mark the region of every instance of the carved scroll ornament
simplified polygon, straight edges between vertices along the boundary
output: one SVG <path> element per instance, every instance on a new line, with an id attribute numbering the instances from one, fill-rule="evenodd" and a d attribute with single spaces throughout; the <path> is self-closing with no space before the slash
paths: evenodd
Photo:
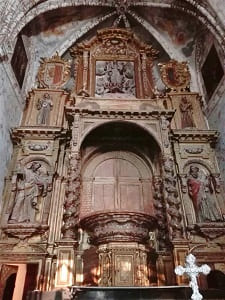
<path id="1" fill-rule="evenodd" d="M 62 232 L 64 240 L 65 239 L 72 239 L 72 240 L 76 239 L 77 235 L 78 219 L 79 215 L 80 195 L 80 185 L 81 181 L 80 174 L 80 168 L 81 166 L 80 161 L 80 157 L 79 153 L 75 153 L 77 154 L 72 154 L 70 158 L 70 165 L 69 169 L 67 186 L 66 193 L 66 198 L 64 204 L 64 210 L 63 219 L 64 223 L 62 227 Z"/>
<path id="2" fill-rule="evenodd" d="M 177 184 L 176 178 L 174 170 L 174 162 L 172 157 L 165 157 L 163 166 L 164 168 L 164 193 L 166 202 L 167 210 L 168 221 L 170 237 L 172 239 L 177 238 L 181 238 L 183 234 L 182 219 L 180 211 L 180 201 L 178 197 Z"/>

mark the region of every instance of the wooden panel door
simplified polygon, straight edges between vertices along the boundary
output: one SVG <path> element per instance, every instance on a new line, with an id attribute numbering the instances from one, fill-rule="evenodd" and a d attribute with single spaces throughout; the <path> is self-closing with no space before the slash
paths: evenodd
<path id="1" fill-rule="evenodd" d="M 100 211 L 109 210 L 113 211 L 117 210 L 122 211 L 144 211 L 143 198 L 143 191 L 142 184 L 140 178 L 140 173 L 136 166 L 129 161 L 121 158 L 116 157 L 104 161 L 99 165 L 97 167 L 94 174 L 93 182 L 93 186 L 92 203 L 93 211 Z"/>

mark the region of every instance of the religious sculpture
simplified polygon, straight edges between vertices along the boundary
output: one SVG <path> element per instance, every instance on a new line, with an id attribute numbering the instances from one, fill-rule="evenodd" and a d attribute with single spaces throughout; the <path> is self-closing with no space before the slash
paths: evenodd
<path id="1" fill-rule="evenodd" d="M 204 174 L 204 172 L 199 169 L 199 167 L 191 165 L 189 172 L 189 177 L 187 181 L 188 188 L 188 192 L 193 204 L 196 216 L 196 221 L 200 223 L 205 222 L 211 222 L 222 221 L 222 217 L 216 202 L 212 183 L 209 177 Z"/>
<path id="2" fill-rule="evenodd" d="M 9 218 L 8 223 L 35 223 L 35 214 L 38 210 L 38 197 L 41 196 L 46 197 L 48 190 L 48 176 L 40 171 L 41 165 L 39 162 L 32 162 L 30 166 L 21 168 L 18 169 L 16 174 L 13 179 L 13 186 L 12 190 L 13 194 L 13 200 L 10 209 L 10 214 Z"/>
<path id="3" fill-rule="evenodd" d="M 182 98 L 181 102 L 179 106 L 181 114 L 181 127 L 182 129 L 186 128 L 195 127 L 195 126 L 192 115 L 192 108 L 193 110 L 192 104 L 188 101 L 186 97 L 182 97 Z"/>
<path id="4" fill-rule="evenodd" d="M 37 124 L 40 125 L 48 125 L 49 123 L 50 111 L 52 110 L 53 104 L 51 98 L 51 96 L 47 93 L 46 92 L 43 96 L 43 98 L 38 100 L 37 107 L 37 108 L 39 111 L 38 115 L 37 116 Z"/>
<path id="5" fill-rule="evenodd" d="M 124 96 L 135 96 L 135 89 L 134 70 L 134 66 L 133 62 L 119 61 L 97 61 L 96 64 L 96 91 L 95 89 L 96 96 L 104 96 L 117 93 L 118 94 L 124 94 Z"/>

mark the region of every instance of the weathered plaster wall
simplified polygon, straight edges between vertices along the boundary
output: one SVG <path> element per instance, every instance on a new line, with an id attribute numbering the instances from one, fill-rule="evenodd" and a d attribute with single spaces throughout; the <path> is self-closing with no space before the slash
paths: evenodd
<path id="1" fill-rule="evenodd" d="M 222 23 L 225 25 L 225 4 L 224 0 L 208 0 L 208 2 L 214 10 Z"/>
<path id="2" fill-rule="evenodd" d="M 15 127 L 19 125 L 22 113 L 23 107 L 22 101 L 22 97 L 19 91 L 18 86 L 11 69 L 11 66 L 6 63 L 0 63 L 0 209 L 1 207 L 1 201 L 4 183 L 4 179 L 7 174 L 7 170 L 8 164 L 11 158 L 12 150 L 12 143 L 10 138 L 10 134 L 11 128 Z"/>
<path id="3" fill-rule="evenodd" d="M 216 93 L 214 96 L 214 100 L 215 104 L 211 110 L 208 114 L 208 117 L 210 128 L 218 130 L 220 134 L 218 142 L 216 146 L 217 155 L 222 178 L 225 183 L 225 79 L 223 80 L 222 80 L 221 84 Z"/>

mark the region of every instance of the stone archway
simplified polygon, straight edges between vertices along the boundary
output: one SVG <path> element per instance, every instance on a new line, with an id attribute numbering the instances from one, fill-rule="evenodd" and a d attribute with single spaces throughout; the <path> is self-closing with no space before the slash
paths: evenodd
<path id="1" fill-rule="evenodd" d="M 150 135 L 137 125 L 123 122 L 113 122 L 98 127 L 91 132 L 81 146 L 82 162 L 82 183 L 80 217 L 81 228 L 88 233 L 91 245 L 95 247 L 99 255 L 98 262 L 99 285 L 128 286 L 145 286 L 149 285 L 150 270 L 148 261 L 150 254 L 148 247 L 149 239 L 149 231 L 154 231 L 157 226 L 157 221 L 155 216 L 153 194 L 153 176 L 159 174 L 160 170 L 158 164 L 160 156 L 160 148 Z"/>

